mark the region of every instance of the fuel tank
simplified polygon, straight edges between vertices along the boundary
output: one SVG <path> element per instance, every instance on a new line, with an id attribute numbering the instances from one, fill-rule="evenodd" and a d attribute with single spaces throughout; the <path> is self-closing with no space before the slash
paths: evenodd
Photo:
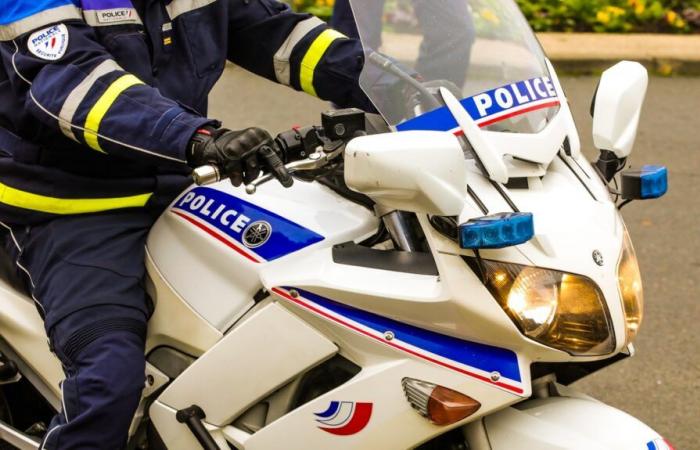
<path id="1" fill-rule="evenodd" d="M 153 268 L 172 290 L 197 314 L 217 330 L 224 332 L 254 304 L 254 297 L 262 287 L 259 275 L 262 269 L 270 265 L 294 265 L 296 259 L 311 252 L 338 244 L 363 240 L 376 232 L 379 223 L 372 211 L 340 196 L 330 189 L 317 183 L 297 181 L 289 190 L 274 182 L 262 185 L 254 195 L 247 194 L 243 188 L 235 188 L 227 181 L 208 186 L 193 186 L 174 201 L 153 227 L 147 245 Z"/>

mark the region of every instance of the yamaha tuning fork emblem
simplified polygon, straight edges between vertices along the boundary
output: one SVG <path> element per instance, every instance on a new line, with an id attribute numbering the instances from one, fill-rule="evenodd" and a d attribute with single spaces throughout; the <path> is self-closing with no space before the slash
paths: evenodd
<path id="1" fill-rule="evenodd" d="M 256 248 L 261 246 L 266 243 L 272 234 L 272 230 L 270 224 L 264 221 L 257 221 L 248 226 L 244 231 L 243 236 L 243 242 L 246 247 L 251 248 Z"/>

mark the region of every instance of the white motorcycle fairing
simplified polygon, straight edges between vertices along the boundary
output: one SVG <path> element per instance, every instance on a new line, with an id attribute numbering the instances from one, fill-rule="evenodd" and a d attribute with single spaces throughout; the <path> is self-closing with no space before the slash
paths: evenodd
<path id="1" fill-rule="evenodd" d="M 641 279 L 621 215 L 606 183 L 625 165 L 613 152 L 629 153 L 645 80 L 641 67 L 625 64 L 604 77 L 600 92 L 611 97 L 630 72 L 636 81 L 616 102 L 596 101 L 605 117 L 616 117 L 615 128 L 598 127 L 601 140 L 621 147 L 607 149 L 612 176 L 601 174 L 581 155 L 579 138 L 558 79 L 514 1 L 497 1 L 499 22 L 475 29 L 475 39 L 455 44 L 464 61 L 446 60 L 444 52 L 424 53 L 421 32 L 442 32 L 451 20 L 435 21 L 422 31 L 421 20 L 382 24 L 385 39 L 376 51 L 364 41 L 374 29 L 357 21 L 368 54 L 360 83 L 381 114 L 380 128 L 358 110 L 341 110 L 322 116 L 323 126 L 290 130 L 271 143 L 288 157 L 285 167 L 297 177 L 288 190 L 263 175 L 245 189 L 223 182 L 186 189 L 165 211 L 150 232 L 146 248 L 147 289 L 155 305 L 146 341 L 146 386 L 130 434 L 132 448 L 169 449 L 321 450 L 334 449 L 504 450 L 573 448 L 662 450 L 669 447 L 657 433 L 630 416 L 561 386 L 630 355 L 642 312 Z M 61 368 L 50 353 L 33 300 L 0 279 L 0 357 L 12 359 L 36 391 L 59 411 Z M 471 225 L 503 221 L 516 216 L 529 218 L 527 239 L 507 241 L 514 229 L 501 228 L 498 245 L 465 245 L 463 232 Z M 5 421 L 0 400 L 0 437 L 23 449 L 38 449 L 38 444 Z M 418 66 L 432 59 L 444 72 L 423 83 L 400 68 Z M 405 18 L 408 2 L 387 2 L 381 21 Z M 470 21 L 478 2 L 457 0 Z M 432 7 L 454 15 L 454 3 L 434 1 Z M 217 178 L 220 171 L 204 167 L 195 179 Z M 349 0 L 357 13 L 374 0 Z M 388 74 L 408 85 L 386 84 Z M 656 196 L 664 185 L 651 187 Z"/>
<path id="2" fill-rule="evenodd" d="M 455 427 L 483 427 L 490 446 L 479 446 L 477 437 L 469 442 L 473 449 L 520 448 L 509 436 L 516 427 L 538 448 L 581 448 L 593 442 L 601 448 L 621 448 L 596 437 L 596 429 L 560 422 L 539 422 L 541 430 L 560 430 L 534 437 L 529 431 L 532 420 L 522 415 L 531 405 L 544 412 L 564 410 L 583 421 L 593 408 L 618 417 L 619 431 L 641 447 L 661 437 L 635 420 L 608 408 L 559 398 L 525 401 L 533 395 L 531 365 L 536 361 L 564 362 L 606 359 L 576 357 L 532 341 L 522 335 L 462 258 L 471 256 L 433 228 L 427 216 L 416 217 L 432 251 L 428 254 L 385 251 L 352 245 L 373 235 L 379 223 L 371 211 L 316 183 L 297 182 L 291 190 L 268 183 L 252 197 L 224 182 L 211 187 L 193 187 L 177 199 L 152 230 L 148 243 L 148 268 L 156 311 L 149 325 L 148 373 L 153 380 L 139 415 L 148 415 L 168 449 L 193 449 L 199 445 L 189 428 L 177 420 L 177 411 L 197 404 L 206 414 L 203 423 L 220 448 L 276 449 L 282 441 L 287 449 L 364 448 L 411 449 Z M 482 252 L 485 258 L 524 264 L 552 264 L 596 279 L 608 296 L 616 298 L 615 272 L 616 264 L 597 266 L 590 259 L 591 241 L 613 262 L 621 244 L 622 223 L 610 200 L 590 194 L 603 190 L 600 181 L 577 172 L 594 173 L 585 159 L 565 156 L 555 160 L 542 180 L 532 182 L 530 190 L 508 190 L 513 200 L 532 209 L 539 218 L 536 239 L 522 246 Z M 4 339 L 24 360 L 29 371 L 38 373 L 58 400 L 61 372 L 46 346 L 39 319 L 30 300 L 5 288 L 0 316 Z M 412 409 L 401 384 L 405 378 L 425 380 L 478 399 L 482 407 L 473 415 L 447 428 L 434 425 Z M 489 210 L 506 210 L 506 202 L 487 181 L 474 176 L 470 186 Z M 174 373 L 153 356 L 167 348 L 189 355 L 190 361 Z M 345 372 L 325 388 L 300 398 L 309 381 L 330 378 L 341 369 Z M 566 206 L 567 215 L 548 211 L 551 201 Z M 624 328 L 615 328 L 619 352 L 624 346 Z M 616 324 L 621 321 L 621 306 L 609 305 Z M 557 447 L 557 437 L 569 433 L 566 447 Z"/>
<path id="3" fill-rule="evenodd" d="M 232 280 L 241 264 L 254 273 L 247 295 L 197 295 L 205 290 L 194 289 L 186 301 L 192 310 L 217 317 L 226 314 L 236 318 L 252 307 L 230 330 L 219 328 L 226 336 L 171 383 L 150 409 L 150 416 L 169 449 L 192 448 L 197 444 L 189 430 L 176 420 L 176 412 L 195 403 L 207 412 L 206 425 L 221 447 L 225 441 L 244 449 L 269 449 L 279 444 L 282 435 L 288 448 L 410 448 L 445 431 L 416 414 L 407 401 L 400 382 L 406 377 L 429 380 L 479 399 L 483 406 L 468 421 L 472 422 L 532 396 L 530 365 L 533 360 L 570 361 L 572 356 L 528 342 L 494 303 L 486 302 L 476 310 L 471 306 L 484 288 L 459 256 L 440 251 L 445 238 L 424 223 L 428 238 L 436 249 L 433 266 L 410 259 L 391 270 L 372 267 L 372 261 L 355 261 L 337 244 L 365 239 L 377 223 L 369 211 L 338 197 L 315 184 L 298 183 L 290 190 L 267 184 L 252 198 L 225 183 L 208 188 L 194 188 L 180 197 L 154 228 L 148 246 L 153 265 L 169 280 L 180 280 L 184 271 L 197 274 L 198 287 L 227 281 L 206 266 L 216 261 L 222 267 L 237 267 L 225 273 Z M 249 225 L 278 216 L 293 224 L 309 226 L 302 236 L 324 236 L 310 245 L 303 238 L 272 262 L 253 260 L 269 254 L 264 244 L 256 249 L 246 248 L 244 235 L 223 231 L 213 213 L 220 208 L 214 203 L 204 208 L 213 197 L 226 206 L 218 216 L 255 200 L 257 208 L 245 210 Z M 338 356 L 350 360 L 361 369 L 342 385 L 294 409 L 293 395 L 305 374 Z M 343 203 L 342 216 L 354 213 L 354 236 L 343 229 L 324 228 L 311 221 L 299 198 L 309 199 L 316 195 L 315 208 Z M 548 175 L 554 184 L 544 181 L 540 189 L 568 194 L 564 186 L 579 183 L 566 165 L 555 164 Z M 571 226 L 576 217 L 557 215 L 563 240 L 582 230 Z M 612 220 L 599 231 L 613 237 L 611 253 L 617 252 L 620 222 Z M 259 302 L 233 303 L 234 298 L 251 298 L 262 285 L 273 295 Z M 523 255 L 513 249 L 500 252 L 499 257 L 523 262 Z M 534 243 L 526 245 L 520 252 L 544 254 Z M 588 193 L 581 189 L 581 201 L 596 205 Z M 182 261 L 201 261 L 201 267 L 178 265 Z M 241 285 L 216 285 L 230 292 Z M 173 243 L 174 228 L 183 247 Z M 191 205 L 198 194 L 208 199 Z M 540 239 L 556 243 L 556 236 L 544 237 Z M 641 436 L 636 442 L 643 446 L 648 440 Z"/>

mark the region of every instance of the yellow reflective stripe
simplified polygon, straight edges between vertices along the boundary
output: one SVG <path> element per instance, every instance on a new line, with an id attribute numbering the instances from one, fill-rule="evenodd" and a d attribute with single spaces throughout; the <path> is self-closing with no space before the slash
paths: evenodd
<path id="1" fill-rule="evenodd" d="M 346 38 L 343 34 L 331 29 L 325 30 L 313 41 L 302 60 L 300 70 L 300 85 L 303 90 L 311 95 L 318 96 L 313 84 L 314 78 L 314 74 L 316 67 L 332 43 L 337 39 Z"/>
<path id="2" fill-rule="evenodd" d="M 144 207 L 153 194 L 149 193 L 125 197 L 86 199 L 69 199 L 44 196 L 17 189 L 0 183 L 0 203 L 24 209 L 59 215 L 64 215 L 92 213 L 125 208 Z"/>
<path id="3" fill-rule="evenodd" d="M 113 82 L 93 106 L 86 118 L 84 135 L 86 142 L 91 148 L 104 153 L 104 151 L 99 144 L 98 139 L 98 135 L 100 124 L 109 109 L 120 95 L 127 89 L 135 85 L 145 84 L 133 75 L 127 74 L 122 76 Z"/>

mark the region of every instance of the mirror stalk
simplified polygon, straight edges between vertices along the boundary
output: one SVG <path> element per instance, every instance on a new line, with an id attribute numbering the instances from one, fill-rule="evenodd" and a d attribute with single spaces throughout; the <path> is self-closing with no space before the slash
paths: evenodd
<path id="1" fill-rule="evenodd" d="M 607 185 L 624 166 L 627 158 L 618 158 L 613 151 L 601 150 L 599 158 L 594 164 L 599 174 Z"/>

